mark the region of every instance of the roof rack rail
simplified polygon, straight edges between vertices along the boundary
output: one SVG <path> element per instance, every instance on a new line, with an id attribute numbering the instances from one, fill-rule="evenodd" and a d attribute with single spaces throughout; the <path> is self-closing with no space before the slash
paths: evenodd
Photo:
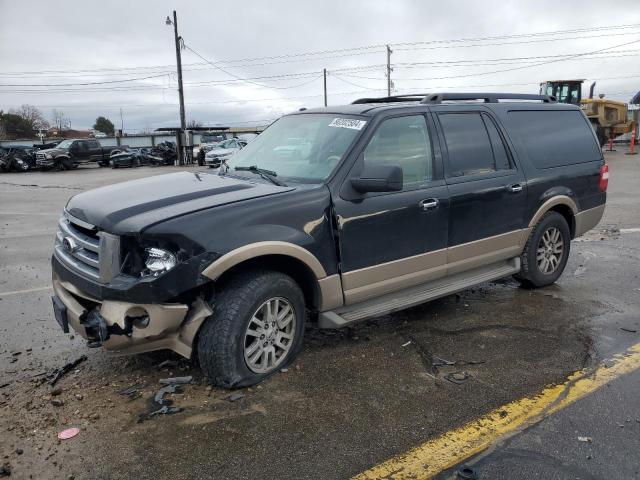
<path id="1" fill-rule="evenodd" d="M 447 101 L 475 101 L 480 100 L 486 103 L 499 103 L 500 100 L 510 100 L 539 101 L 543 103 L 555 103 L 557 99 L 553 96 L 534 94 L 502 93 L 435 93 L 433 94 L 411 94 L 391 96 L 375 98 L 361 98 L 352 102 L 352 104 L 388 103 L 405 102 L 419 102 L 425 104 L 438 104 Z"/>
<path id="2" fill-rule="evenodd" d="M 555 97 L 546 95 L 532 94 L 504 93 L 436 93 L 425 96 L 420 103 L 431 104 L 438 104 L 447 101 L 464 101 L 481 100 L 485 103 L 499 103 L 500 100 L 512 100 L 539 101 L 543 103 L 552 103 L 556 101 Z"/>
<path id="3" fill-rule="evenodd" d="M 418 102 L 422 101 L 429 94 L 423 93 L 419 94 L 412 94 L 391 96 L 375 98 L 361 98 L 356 100 L 351 103 L 353 104 L 385 103 L 406 102 L 414 101 Z"/>

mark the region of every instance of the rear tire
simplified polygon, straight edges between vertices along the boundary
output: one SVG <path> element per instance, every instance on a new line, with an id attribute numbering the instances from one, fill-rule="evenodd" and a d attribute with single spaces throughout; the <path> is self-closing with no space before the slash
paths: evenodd
<path id="1" fill-rule="evenodd" d="M 562 273 L 566 265 L 570 251 L 570 243 L 571 239 L 570 230 L 566 220 L 562 215 L 554 211 L 550 211 L 545 214 L 533 229 L 521 255 L 521 271 L 513 277 L 527 287 L 536 288 L 545 286 L 555 283 Z"/>
<path id="2" fill-rule="evenodd" d="M 306 318 L 304 296 L 300 288 L 292 278 L 279 272 L 254 270 L 235 275 L 216 296 L 213 314 L 205 321 L 198 334 L 197 349 L 198 359 L 202 369 L 212 384 L 226 388 L 238 388 L 257 384 L 293 361 L 302 346 Z"/>

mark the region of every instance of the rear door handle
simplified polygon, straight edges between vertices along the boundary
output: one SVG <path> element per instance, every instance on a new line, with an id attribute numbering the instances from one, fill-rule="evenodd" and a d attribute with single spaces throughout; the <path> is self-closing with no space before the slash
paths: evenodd
<path id="1" fill-rule="evenodd" d="M 438 199 L 432 198 L 427 198 L 429 199 L 422 200 L 419 204 L 419 206 L 423 211 L 432 210 L 438 207 L 439 203 Z"/>
<path id="2" fill-rule="evenodd" d="M 509 185 L 506 187 L 509 192 L 513 193 L 517 193 L 522 192 L 523 188 L 521 184 L 517 183 L 515 184 Z"/>

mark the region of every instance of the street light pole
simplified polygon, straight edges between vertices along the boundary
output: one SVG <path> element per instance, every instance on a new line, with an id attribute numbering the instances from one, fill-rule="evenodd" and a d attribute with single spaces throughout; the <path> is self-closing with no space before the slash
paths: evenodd
<path id="1" fill-rule="evenodd" d="M 177 65 L 178 87 L 180 111 L 180 125 L 181 129 L 178 140 L 179 140 L 178 151 L 178 163 L 181 165 L 185 163 L 184 153 L 182 146 L 182 135 L 184 135 L 186 131 L 186 122 L 184 102 L 184 94 L 182 78 L 181 47 L 181 38 L 178 34 L 177 17 L 175 9 L 173 12 L 173 22 L 168 16 L 166 23 L 169 24 L 173 24 L 174 28 L 174 35 L 176 55 Z"/>

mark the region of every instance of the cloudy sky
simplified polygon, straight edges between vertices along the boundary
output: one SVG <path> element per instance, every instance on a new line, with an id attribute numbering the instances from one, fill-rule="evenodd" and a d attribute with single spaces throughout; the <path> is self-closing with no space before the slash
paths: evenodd
<path id="1" fill-rule="evenodd" d="M 505 91 L 537 93 L 540 80 L 563 78 L 585 78 L 597 82 L 596 92 L 627 102 L 640 88 L 640 11 L 637 0 L 619 0 L 613 9 L 603 1 L 562 2 L 541 0 L 522 2 L 493 1 L 359 0 L 213 2 L 209 1 L 71 1 L 0 0 L 0 109 L 8 110 L 25 103 L 37 106 L 50 118 L 52 109 L 63 110 L 75 128 L 90 128 L 98 115 L 108 116 L 119 129 L 121 108 L 126 132 L 179 125 L 176 69 L 172 27 L 165 24 L 165 17 L 177 8 L 179 28 L 186 47 L 182 52 L 187 120 L 195 120 L 205 125 L 249 125 L 266 123 L 291 110 L 323 104 L 322 68 L 328 69 L 328 104 L 347 103 L 359 97 L 385 95 L 386 44 L 391 44 L 394 93 L 450 91 Z"/>

